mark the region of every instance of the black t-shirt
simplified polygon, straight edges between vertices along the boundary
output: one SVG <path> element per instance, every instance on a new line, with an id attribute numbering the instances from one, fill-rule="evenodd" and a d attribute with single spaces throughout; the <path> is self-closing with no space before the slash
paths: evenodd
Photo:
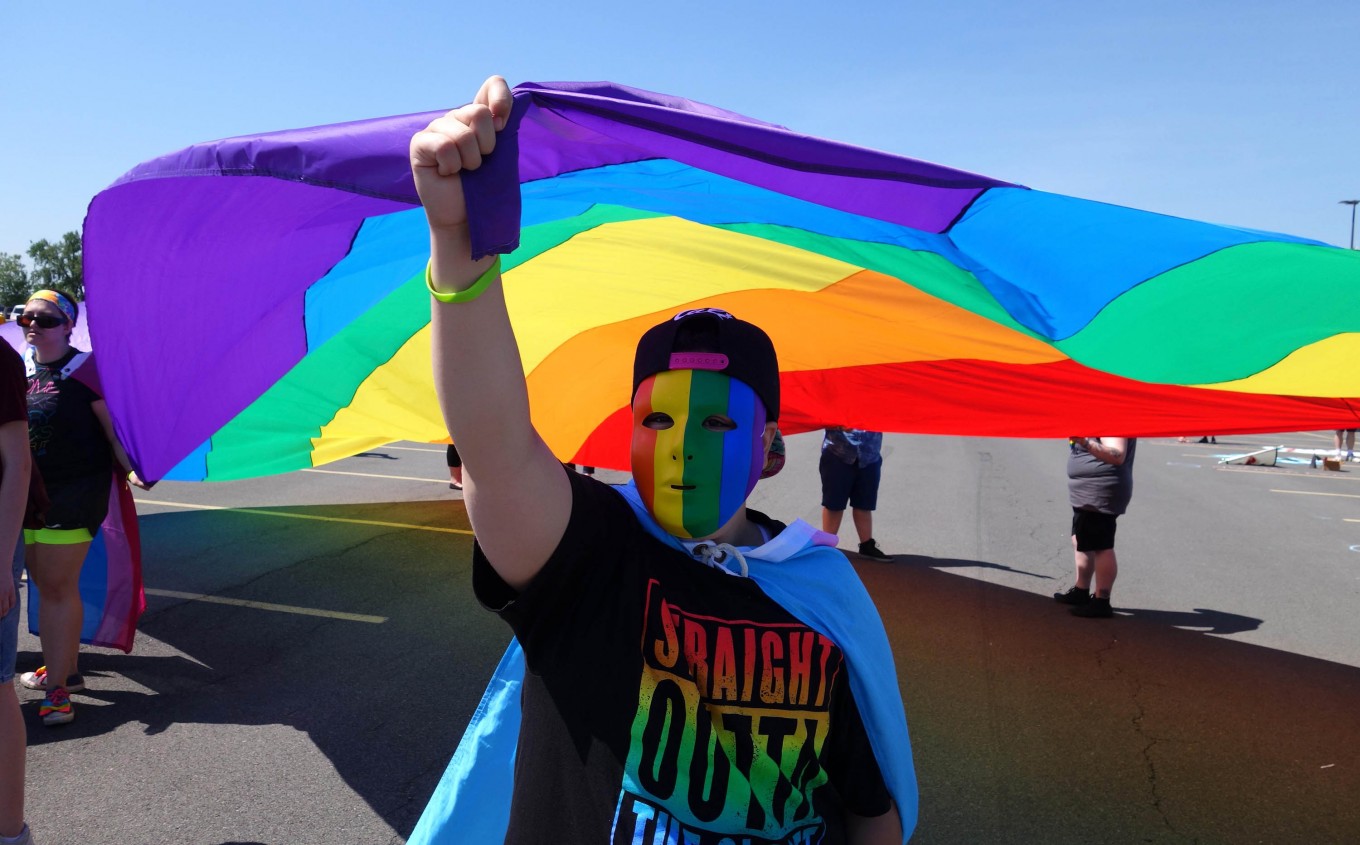
<path id="1" fill-rule="evenodd" d="M 0 425 L 18 421 L 27 422 L 26 376 L 23 360 L 15 350 L 7 343 L 0 341 Z M 42 517 L 48 507 L 48 498 L 35 462 L 32 463 L 24 525 L 25 529 L 42 527 Z M 0 478 L 3 478 L 5 467 L 0 464 Z"/>
<path id="2" fill-rule="evenodd" d="M 103 397 L 76 373 L 66 378 L 60 378 L 61 369 L 79 352 L 73 348 L 58 360 L 45 364 L 36 362 L 35 374 L 29 377 L 27 399 L 30 447 L 43 478 L 49 486 L 87 476 L 107 473 L 113 460 L 112 450 L 103 427 L 91 408 L 92 403 Z M 94 368 L 94 362 L 87 359 L 80 368 Z"/>
<path id="3" fill-rule="evenodd" d="M 715 845 L 726 838 L 748 843 L 843 841 L 843 811 L 872 817 L 890 810 L 891 802 L 853 700 L 841 649 L 766 596 L 753 581 L 709 567 L 651 537 L 620 494 L 587 476 L 571 473 L 573 510 L 561 544 L 530 586 L 518 595 L 497 576 L 478 545 L 474 551 L 474 586 L 479 600 L 508 621 L 524 649 L 527 664 L 508 843 L 616 843 L 680 841 Z"/>
<path id="4" fill-rule="evenodd" d="M 0 370 L 0 425 L 27 419 L 25 392 L 25 369 L 22 359 L 7 342 L 0 341 Z M 3 478 L 4 466 L 0 462 L 0 478 Z"/>
<path id="5" fill-rule="evenodd" d="M 21 358 L 8 343 L 0 343 L 4 348 L 0 350 L 0 425 L 27 419 L 25 376 L 25 368 Z"/>

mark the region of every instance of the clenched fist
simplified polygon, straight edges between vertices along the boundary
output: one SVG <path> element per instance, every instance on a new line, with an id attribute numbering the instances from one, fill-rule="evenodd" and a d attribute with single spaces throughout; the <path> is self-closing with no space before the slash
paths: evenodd
<path id="1" fill-rule="evenodd" d="M 483 83 L 472 103 L 450 111 L 413 136 L 410 145 L 410 160 L 415 184 L 434 236 L 467 228 L 467 214 L 460 173 L 465 170 L 474 170 L 481 166 L 484 157 L 495 149 L 497 132 L 504 128 L 510 115 L 513 103 L 510 88 L 501 76 L 492 76 Z"/>

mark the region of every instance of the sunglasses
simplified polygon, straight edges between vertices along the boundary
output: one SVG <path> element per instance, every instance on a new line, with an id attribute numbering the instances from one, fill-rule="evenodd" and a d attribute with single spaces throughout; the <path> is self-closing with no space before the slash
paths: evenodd
<path id="1" fill-rule="evenodd" d="M 64 318 L 49 315 L 24 313 L 16 318 L 16 322 L 22 327 L 27 328 L 36 324 L 39 328 L 50 329 L 63 325 L 68 321 Z"/>

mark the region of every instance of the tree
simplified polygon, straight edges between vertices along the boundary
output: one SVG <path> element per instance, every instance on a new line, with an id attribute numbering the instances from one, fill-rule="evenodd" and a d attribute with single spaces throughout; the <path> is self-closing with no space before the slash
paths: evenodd
<path id="1" fill-rule="evenodd" d="M 56 288 L 72 296 L 78 301 L 84 300 L 82 253 L 80 232 L 72 231 L 63 235 L 60 241 L 54 244 L 44 239 L 31 243 L 27 252 L 33 266 L 28 279 L 33 288 Z"/>
<path id="2" fill-rule="evenodd" d="M 13 305 L 23 303 L 31 291 L 28 272 L 23 263 L 21 255 L 0 253 L 0 307 L 6 316 Z"/>

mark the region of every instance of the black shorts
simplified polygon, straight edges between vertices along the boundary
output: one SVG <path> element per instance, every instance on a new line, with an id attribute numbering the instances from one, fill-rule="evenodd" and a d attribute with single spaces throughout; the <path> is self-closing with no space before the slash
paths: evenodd
<path id="1" fill-rule="evenodd" d="M 107 516 L 112 478 L 110 471 L 98 474 L 59 481 L 48 481 L 47 490 L 50 503 L 44 519 L 45 527 L 56 530 L 73 530 L 84 528 L 94 534 Z"/>
<path id="2" fill-rule="evenodd" d="M 847 464 L 828 451 L 824 451 L 820 459 L 819 469 L 822 486 L 822 506 L 831 511 L 844 511 L 848 502 L 852 509 L 874 511 L 881 474 L 882 460 L 861 468 L 856 464 Z"/>
<path id="3" fill-rule="evenodd" d="M 1117 515 L 1073 508 L 1072 533 L 1076 540 L 1076 551 L 1093 552 L 1114 549 Z"/>

